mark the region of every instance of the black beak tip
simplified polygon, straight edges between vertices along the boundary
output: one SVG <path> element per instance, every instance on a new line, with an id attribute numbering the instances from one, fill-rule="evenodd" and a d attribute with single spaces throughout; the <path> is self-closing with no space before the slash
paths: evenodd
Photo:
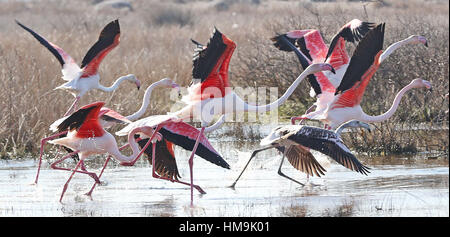
<path id="1" fill-rule="evenodd" d="M 137 89 L 140 90 L 140 86 L 137 86 Z"/>
<path id="2" fill-rule="evenodd" d="M 334 74 L 336 74 L 334 67 L 333 69 L 332 67 L 331 72 Z"/>
<path id="3" fill-rule="evenodd" d="M 428 42 L 425 42 L 424 46 L 425 44 L 425 47 L 428 47 Z"/>

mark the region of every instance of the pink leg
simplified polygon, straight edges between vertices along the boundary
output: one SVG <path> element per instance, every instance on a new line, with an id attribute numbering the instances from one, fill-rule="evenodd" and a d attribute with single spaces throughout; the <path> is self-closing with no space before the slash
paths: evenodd
<path id="1" fill-rule="evenodd" d="M 296 116 L 298 117 L 291 117 L 291 124 L 294 125 L 295 125 L 295 121 L 297 120 L 301 120 L 302 121 L 298 124 L 302 124 L 303 122 L 304 121 L 308 119 L 308 118 L 300 116 Z"/>
<path id="2" fill-rule="evenodd" d="M 59 201 L 62 202 L 62 199 L 67 188 L 70 181 L 80 165 L 81 165 L 82 161 L 81 159 L 77 164 L 71 175 L 65 184 L 63 190 Z"/>
<path id="3" fill-rule="evenodd" d="M 67 133 L 67 131 L 64 131 L 48 137 L 42 139 L 41 142 L 40 151 L 40 155 L 39 160 L 37 173 L 34 184 L 37 184 L 40 171 L 41 164 L 42 160 L 44 146 L 47 141 L 52 140 L 59 137 L 59 136 Z"/>
<path id="4" fill-rule="evenodd" d="M 75 152 L 70 153 L 59 160 L 51 164 L 51 168 L 54 169 L 61 170 L 72 171 L 72 169 L 64 168 L 56 166 L 56 165 L 60 163 L 66 159 L 71 157 L 74 154 L 79 152 L 77 151 Z M 85 170 L 80 170 L 82 171 L 77 171 L 75 172 L 86 174 L 88 175 L 94 179 L 96 183 L 100 183 L 100 181 L 96 174 L 92 172 L 89 172 Z M 84 161 L 82 160 L 81 159 L 78 163 L 81 165 L 79 166 L 83 165 Z"/>
<path id="5" fill-rule="evenodd" d="M 104 170 L 108 163 L 111 158 L 111 154 L 110 156 L 109 154 L 102 169 L 98 177 L 99 180 L 102 175 L 104 171 Z M 89 192 L 84 195 L 86 195 L 90 197 L 91 197 L 91 195 L 97 183 L 98 182 L 94 182 L 93 186 L 92 187 Z"/>
<path id="6" fill-rule="evenodd" d="M 77 104 L 80 98 L 78 95 L 75 100 L 72 104 L 68 110 L 63 116 L 63 117 L 68 115 L 72 113 L 73 110 L 75 110 Z"/>
<path id="7" fill-rule="evenodd" d="M 154 178 L 171 181 L 172 182 L 180 183 L 186 185 L 192 185 L 189 183 L 184 182 L 177 180 L 176 180 L 169 178 L 159 176 L 155 171 L 155 163 L 156 155 L 155 157 L 156 147 L 156 143 L 153 143 L 152 146 L 152 177 Z M 193 186 L 202 194 L 206 194 L 206 193 L 200 186 L 196 185 Z"/>
<path id="8" fill-rule="evenodd" d="M 298 116 L 296 117 L 291 117 L 291 122 L 294 126 L 295 125 L 295 121 L 297 120 L 301 120 L 299 124 L 303 124 L 303 122 L 307 119 L 309 118 Z M 308 114 L 312 112 L 316 107 L 316 105 L 313 105 L 307 109 L 305 113 L 306 114 Z"/>
<path id="9" fill-rule="evenodd" d="M 193 159 L 197 148 L 199 143 L 200 138 L 203 133 L 205 129 L 205 127 L 202 127 L 200 132 L 197 138 L 190 157 L 188 163 L 189 163 L 190 171 L 190 177 L 191 195 L 191 206 L 193 206 L 193 186 L 194 188 L 193 181 Z"/>
<path id="10" fill-rule="evenodd" d="M 126 166 L 133 166 L 142 154 L 147 148 L 151 142 L 155 137 L 158 132 L 162 127 L 162 126 L 163 125 L 159 124 L 146 144 L 141 150 L 140 152 L 135 159 L 130 162 L 124 162 L 120 163 L 121 165 Z"/>
<path id="11" fill-rule="evenodd" d="M 106 168 L 107 164 L 109 161 L 111 157 L 109 154 L 102 169 L 98 177 L 99 180 L 100 178 L 101 177 L 103 173 L 105 168 Z M 90 191 L 84 195 L 91 196 L 94 189 L 97 183 L 98 182 L 94 182 L 94 183 Z M 123 146 L 119 148 L 120 151 L 124 149 L 130 145 L 128 144 L 127 144 L 123 145 Z M 137 140 L 136 138 L 136 141 L 140 141 L 141 139 L 142 138 L 138 138 Z"/>

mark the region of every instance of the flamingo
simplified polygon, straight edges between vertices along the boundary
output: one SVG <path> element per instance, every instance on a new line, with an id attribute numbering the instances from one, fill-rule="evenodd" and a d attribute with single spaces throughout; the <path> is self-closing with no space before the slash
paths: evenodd
<path id="1" fill-rule="evenodd" d="M 348 68 L 350 60 L 345 49 L 345 41 L 354 42 L 359 42 L 368 32 L 374 28 L 374 23 L 364 22 L 354 19 L 342 27 L 332 40 L 329 48 L 327 50 L 326 46 L 317 30 L 309 30 L 291 31 L 286 34 L 277 36 L 272 39 L 275 43 L 276 47 L 284 51 L 294 51 L 296 54 L 303 68 L 307 67 L 311 62 L 319 61 L 323 60 L 330 63 L 336 70 L 336 74 L 334 75 L 321 72 L 308 76 L 312 88 L 310 93 L 312 97 L 316 96 L 317 100 L 315 104 L 308 109 L 305 114 L 313 115 L 323 113 L 334 98 L 336 90 Z M 396 50 L 401 47 L 408 44 L 423 44 L 427 47 L 429 46 L 425 37 L 418 35 L 411 35 L 410 37 L 392 44 L 380 55 L 379 62 L 380 63 Z M 301 119 L 305 116 L 300 116 L 291 118 L 292 124 L 297 120 Z M 298 45 L 297 49 L 293 44 Z M 359 49 L 364 51 L 364 48 Z"/>
<path id="2" fill-rule="evenodd" d="M 317 102 L 307 110 L 307 114 L 315 109 L 320 110 L 324 109 L 334 95 L 335 87 L 338 86 L 347 67 L 350 59 L 347 53 L 345 45 L 345 41 L 355 43 L 359 42 L 375 25 L 374 23 L 361 21 L 357 19 L 353 19 L 342 27 L 333 37 L 331 41 L 330 48 L 326 45 L 319 31 L 314 29 L 302 30 L 296 30 L 285 33 L 287 34 L 278 35 L 272 38 L 274 45 L 280 50 L 289 52 L 294 51 L 299 59 L 304 70 L 310 63 L 319 62 L 329 62 L 337 72 L 334 74 L 327 72 L 318 72 L 314 74 L 308 75 L 308 80 L 311 86 L 310 96 L 317 98 Z M 292 124 L 298 119 L 293 117 Z"/>
<path id="3" fill-rule="evenodd" d="M 115 91 L 123 81 L 129 81 L 135 83 L 139 90 L 141 82 L 132 74 L 120 77 L 110 87 L 106 87 L 100 84 L 98 70 L 99 65 L 105 56 L 114 48 L 119 44 L 120 30 L 119 21 L 115 20 L 106 25 L 101 32 L 98 40 L 87 52 L 83 59 L 80 68 L 75 62 L 63 49 L 42 37 L 31 29 L 25 26 L 16 20 L 16 23 L 31 34 L 35 38 L 54 55 L 62 66 L 62 79 L 68 82 L 54 88 L 69 91 L 75 98 L 75 100 L 64 115 L 65 116 L 69 115 L 75 109 L 78 102 L 82 96 L 92 89 L 97 89 L 108 92 Z"/>
<path id="4" fill-rule="evenodd" d="M 113 110 L 105 107 L 101 107 L 99 115 L 100 115 L 99 119 L 100 123 L 103 128 L 108 128 L 117 123 L 126 124 L 130 123 L 143 115 L 148 107 L 153 89 L 159 87 L 174 88 L 179 90 L 179 85 L 174 82 L 169 78 L 165 78 L 153 83 L 146 89 L 140 109 L 134 113 L 125 117 Z M 47 137 L 46 137 L 41 140 L 40 153 L 37 174 L 35 179 L 34 184 L 37 184 L 41 165 L 42 161 L 43 152 L 45 143 L 53 139 L 63 137 L 67 135 L 67 131 L 62 131 Z M 65 116 L 55 121 L 49 128 L 54 132 L 59 131 L 58 126 L 62 121 L 66 120 L 69 116 Z M 97 184 L 100 182 L 98 177 L 94 174 L 90 173 L 91 177 L 93 177 Z M 78 162 L 79 161 L 77 152 L 71 156 Z M 70 148 L 64 147 L 67 152 L 72 153 L 74 152 Z M 84 164 L 82 161 L 81 166 L 81 170 L 86 171 Z M 51 167 L 55 169 L 61 169 L 55 165 L 57 164 L 53 164 Z"/>
<path id="5" fill-rule="evenodd" d="M 102 127 L 99 119 L 102 115 L 102 107 L 105 102 L 97 102 L 84 106 L 64 120 L 58 120 L 51 126 L 57 128 L 59 132 L 68 131 L 67 136 L 50 141 L 48 143 L 65 146 L 75 151 L 70 153 L 61 159 L 52 164 L 52 167 L 66 159 L 75 153 L 79 154 L 80 159 L 69 178 L 65 184 L 60 199 L 61 202 L 70 181 L 76 172 L 83 173 L 93 176 L 93 173 L 77 170 L 82 164 L 85 158 L 93 154 L 99 154 L 108 153 L 108 158 L 112 157 L 121 162 L 129 162 L 142 154 L 150 142 L 153 142 L 155 148 L 156 141 L 162 141 L 161 133 L 153 133 L 152 128 L 146 127 L 142 127 L 134 129 L 128 135 L 128 143 L 134 153 L 130 156 L 123 156 L 120 152 L 124 147 L 118 148 L 115 138 Z M 202 157 L 206 157 L 211 162 L 229 169 L 229 166 L 211 145 L 207 140 L 205 136 L 201 136 L 203 149 L 199 149 L 198 154 Z M 182 127 L 186 132 L 187 136 L 197 137 L 199 131 L 195 128 L 187 124 L 175 124 L 172 125 L 176 128 Z M 135 140 L 134 135 L 139 134 L 145 136 L 153 136 L 139 152 L 138 144 Z M 184 139 L 175 133 L 173 134 L 165 134 L 164 136 L 175 141 L 185 141 L 190 139 Z M 103 172 L 109 159 L 107 159 L 101 171 L 100 176 Z M 91 194 L 96 182 L 87 195 Z M 155 167 L 154 159 L 153 157 L 153 167 Z M 182 146 L 189 146 L 188 143 Z M 168 125 L 167 129 L 171 129 Z M 155 152 L 152 156 L 155 157 Z"/>
<path id="6" fill-rule="evenodd" d="M 385 23 L 378 25 L 367 33 L 365 37 L 358 44 L 342 79 L 338 87 L 335 88 L 334 96 L 329 98 L 329 102 L 314 111 L 292 119 L 314 119 L 319 120 L 325 123 L 326 128 L 333 129 L 346 122 L 353 119 L 365 122 L 380 122 L 388 119 L 393 115 L 399 104 L 401 99 L 405 92 L 413 88 L 425 87 L 431 90 L 431 84 L 427 81 L 419 78 L 413 80 L 399 92 L 394 100 L 393 105 L 389 111 L 379 116 L 369 116 L 362 111 L 360 104 L 366 86 L 373 75 L 380 65 L 381 61 L 391 54 L 397 48 L 404 44 L 404 42 L 415 43 L 423 43 L 426 47 L 427 43 L 425 38 L 413 36 L 404 41 L 395 43 L 388 48 L 384 53 L 382 49 L 383 45 Z"/>
<path id="7" fill-rule="evenodd" d="M 133 152 L 132 156 L 126 156 L 121 154 L 117 145 L 115 138 L 100 125 L 99 118 L 101 115 L 101 109 L 105 102 L 95 102 L 82 107 L 62 121 L 58 120 L 51 126 L 56 126 L 59 133 L 67 132 L 67 136 L 49 141 L 49 143 L 66 147 L 75 150 L 53 164 L 53 166 L 70 157 L 75 153 L 79 154 L 80 160 L 73 170 L 69 178 L 65 184 L 59 201 L 61 202 L 70 181 L 76 172 L 92 174 L 84 171 L 77 171 L 84 159 L 93 154 L 100 154 L 107 153 L 116 159 L 122 162 L 129 161 L 142 154 L 143 150 L 139 151 L 138 145 L 134 138 L 134 134 L 138 132 L 148 133 L 153 131 L 143 128 L 138 128 L 130 132 L 128 137 L 128 141 Z M 156 140 L 161 137 L 155 136 Z"/>
<path id="8" fill-rule="evenodd" d="M 250 162 L 259 152 L 273 148 L 275 148 L 283 154 L 278 171 L 279 175 L 303 186 L 304 184 L 292 178 L 287 176 L 281 172 L 281 168 L 286 155 L 291 165 L 298 170 L 304 172 L 308 175 L 321 177 L 326 171 L 316 159 L 309 149 L 315 150 L 330 157 L 343 166 L 347 168 L 365 175 L 369 173 L 369 168 L 359 162 L 358 160 L 345 145 L 340 137 L 340 135 L 344 128 L 351 127 L 362 127 L 370 130 L 369 125 L 356 120 L 353 120 L 340 126 L 335 132 L 321 128 L 303 125 L 288 125 L 276 127 L 268 136 L 261 140 L 260 145 L 265 147 L 254 151 L 238 177 L 230 187 L 234 188 L 237 182 L 247 167 Z"/>
<path id="9" fill-rule="evenodd" d="M 414 88 L 426 88 L 431 90 L 432 86 L 430 82 L 419 78 L 413 80 L 398 92 L 390 109 L 386 112 L 377 116 L 370 116 L 363 111 L 360 105 L 365 89 L 373 75 L 380 65 L 381 61 L 384 33 L 385 24 L 382 23 L 368 33 L 358 45 L 352 57 L 348 67 L 339 86 L 336 89 L 335 96 L 324 111 L 318 111 L 302 116 L 302 118 L 313 119 L 319 120 L 327 124 L 329 128 L 333 129 L 346 122 L 353 119 L 368 123 L 384 121 L 388 119 L 394 114 L 398 107 L 401 99 L 406 92 Z M 387 49 L 385 53 L 389 54 Z"/>
<path id="10" fill-rule="evenodd" d="M 191 207 L 193 204 L 193 158 L 200 141 L 200 137 L 204 134 L 206 126 L 212 121 L 215 115 L 223 115 L 241 112 L 266 112 L 278 107 L 288 98 L 303 79 L 309 74 L 325 70 L 334 71 L 333 67 L 327 63 L 312 64 L 307 68 L 302 73 L 279 99 L 269 104 L 257 106 L 247 104 L 229 88 L 228 69 L 231 57 L 236 45 L 234 42 L 220 32 L 215 28 L 213 34 L 206 47 L 193 40 L 197 47 L 193 62 L 193 78 L 198 80 L 193 80 L 191 85 L 188 89 L 188 95 L 181 99 L 188 104 L 184 108 L 171 114 L 152 116 L 138 120 L 128 125 L 115 134 L 121 136 L 129 134 L 129 132 L 138 127 L 156 127 L 153 135 L 150 140 L 153 140 L 153 136 L 165 125 L 173 122 L 182 121 L 191 118 L 198 118 L 201 122 L 201 127 L 200 132 L 195 142 L 189 161 L 191 188 Z M 137 159 L 127 163 L 121 165 L 134 165 Z"/>
<path id="11" fill-rule="evenodd" d="M 151 163 L 155 167 L 153 170 L 153 177 L 180 183 L 187 184 L 177 179 L 179 176 L 173 151 L 173 144 L 178 145 L 189 150 L 189 142 L 184 139 L 179 139 L 173 138 L 177 134 L 172 132 L 166 127 L 161 130 L 166 136 L 160 141 L 156 141 L 155 148 L 159 156 L 155 156 L 145 145 L 150 140 L 143 134 L 135 135 L 136 141 L 144 150 L 144 153 L 150 158 L 155 157 L 155 161 Z M 145 112 L 150 102 L 151 94 L 154 88 L 162 86 L 170 88 L 177 88 L 179 91 L 179 86 L 169 78 L 166 78 L 154 83 L 147 88 L 140 109 L 131 115 L 125 117 L 111 109 L 103 107 L 100 109 L 99 118 L 100 125 L 104 128 L 110 127 L 115 123 L 119 123 L 126 124 L 142 116 Z M 229 169 L 229 165 L 225 162 L 209 143 L 205 138 L 204 145 L 196 154 L 205 159 L 222 167 Z M 96 184 L 100 183 L 100 178 L 111 157 L 112 156 L 108 156 L 100 173 L 98 176 L 94 173 L 86 171 L 82 160 L 80 165 L 81 169 L 80 173 L 84 173 L 90 175 L 95 181 L 90 191 L 85 195 L 91 196 Z M 37 183 L 43 152 L 43 147 L 46 142 L 55 138 L 67 135 L 67 131 L 63 131 L 49 137 L 42 139 L 41 144 L 41 150 L 35 184 Z M 60 124 L 70 116 L 66 116 L 54 122 L 49 128 L 56 133 Z M 178 130 L 181 127 L 189 133 L 195 134 L 191 125 L 177 123 Z M 66 158 L 59 160 L 51 165 L 52 169 L 70 170 L 56 166 Z M 216 124 L 210 127 L 206 128 L 205 133 L 216 129 L 213 128 L 224 121 L 220 119 Z M 65 147 L 68 152 L 74 156 L 78 157 L 77 153 L 73 153 L 72 149 Z M 193 185 L 201 194 L 205 193 L 201 187 Z M 129 143 L 119 148 L 121 150 L 129 146 Z M 171 141 L 167 140 L 167 136 Z"/>

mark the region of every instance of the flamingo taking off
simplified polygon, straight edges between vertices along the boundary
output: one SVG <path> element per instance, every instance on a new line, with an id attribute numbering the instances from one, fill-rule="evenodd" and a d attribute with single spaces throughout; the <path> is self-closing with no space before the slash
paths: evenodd
<path id="1" fill-rule="evenodd" d="M 340 137 L 340 133 L 347 127 L 361 127 L 370 130 L 369 125 L 358 121 L 354 120 L 340 126 L 335 132 L 321 128 L 303 125 L 289 125 L 276 127 L 266 138 L 262 139 L 260 144 L 267 147 L 255 150 L 246 164 L 238 177 L 230 187 L 234 188 L 237 182 L 247 167 L 250 162 L 257 153 L 268 149 L 275 148 L 283 154 L 278 171 L 279 175 L 299 184 L 303 186 L 305 185 L 287 176 L 280 171 L 285 157 L 287 156 L 288 160 L 293 167 L 300 171 L 312 176 L 317 175 L 319 178 L 326 171 L 309 150 L 310 148 L 330 157 L 337 162 L 347 168 L 366 175 L 369 173 L 369 168 L 360 163 L 358 160 L 345 145 Z"/>
<path id="2" fill-rule="evenodd" d="M 375 24 L 354 19 L 342 27 L 332 40 L 329 48 L 326 50 L 326 46 L 317 30 L 307 30 L 293 31 L 273 38 L 276 47 L 282 50 L 295 52 L 303 68 L 306 68 L 311 62 L 323 60 L 332 64 L 336 71 L 335 76 L 326 72 L 320 72 L 313 75 L 309 75 L 308 78 L 312 87 L 311 92 L 311 96 L 315 95 L 317 99 L 316 103 L 307 110 L 305 114 L 313 115 L 323 113 L 334 98 L 337 88 L 341 82 L 344 75 L 347 72 L 350 60 L 345 49 L 345 45 L 344 40 L 350 42 L 358 42 L 362 40 L 368 32 L 374 28 Z M 380 63 L 396 50 L 401 47 L 408 44 L 423 44 L 428 47 L 427 38 L 417 35 L 413 35 L 405 39 L 392 44 L 380 55 L 379 62 Z M 306 116 L 301 116 L 290 119 L 294 125 L 295 120 L 301 119 Z M 360 50 L 365 50 L 361 46 Z M 323 50 L 316 50 L 320 48 Z"/>
<path id="3" fill-rule="evenodd" d="M 301 65 L 304 69 L 312 63 L 319 62 L 326 62 L 331 64 L 337 73 L 332 74 L 326 71 L 308 75 L 308 80 L 311 86 L 310 96 L 317 98 L 317 102 L 307 110 L 307 114 L 315 108 L 319 110 L 323 109 L 334 95 L 335 89 L 339 84 L 350 60 L 345 45 L 345 41 L 355 43 L 360 41 L 375 24 L 370 22 L 364 22 L 357 19 L 353 19 L 342 27 L 334 36 L 331 41 L 330 48 L 326 45 L 319 31 L 314 29 L 302 30 L 295 30 L 272 38 L 275 47 L 283 51 L 289 52 L 294 51 L 300 61 Z M 295 118 L 291 121 L 294 125 Z"/>
<path id="4" fill-rule="evenodd" d="M 75 98 L 75 100 L 64 116 L 68 115 L 75 109 L 78 102 L 82 96 L 92 89 L 97 89 L 108 92 L 116 90 L 121 83 L 126 80 L 135 83 L 138 89 L 140 88 L 140 81 L 132 74 L 120 77 L 116 80 L 112 86 L 106 87 L 100 84 L 98 70 L 99 65 L 105 56 L 114 48 L 119 44 L 120 30 L 119 21 L 115 20 L 106 25 L 101 32 L 98 40 L 87 52 L 83 59 L 80 68 L 75 62 L 63 49 L 42 37 L 31 29 L 25 26 L 16 20 L 16 23 L 31 34 L 35 38 L 54 55 L 62 66 L 62 79 L 68 82 L 55 88 L 69 91 Z"/>
<path id="5" fill-rule="evenodd" d="M 121 162 L 127 162 L 142 154 L 143 151 L 139 151 L 138 145 L 133 136 L 138 132 L 149 134 L 153 133 L 151 129 L 141 128 L 135 129 L 129 133 L 128 140 L 129 143 L 133 152 L 132 156 L 126 156 L 121 154 L 118 147 L 114 136 L 104 130 L 100 123 L 99 118 L 101 115 L 101 109 L 105 102 L 96 102 L 82 107 L 62 121 L 58 119 L 51 127 L 56 127 L 59 133 L 68 132 L 66 137 L 59 138 L 48 142 L 48 143 L 64 146 L 74 150 L 74 152 L 67 155 L 53 164 L 52 167 L 70 157 L 74 153 L 78 153 L 80 159 L 69 178 L 65 184 L 59 201 L 61 202 L 70 181 L 76 172 L 82 173 L 86 173 L 92 176 L 92 173 L 78 170 L 84 159 L 93 154 L 100 154 L 107 153 L 116 159 Z"/>
<path id="6" fill-rule="evenodd" d="M 270 104 L 257 106 L 247 104 L 230 89 L 228 78 L 228 69 L 231 57 L 236 47 L 235 43 L 216 29 L 215 28 L 213 34 L 206 47 L 194 41 L 197 46 L 196 54 L 194 54 L 193 69 L 193 80 L 191 85 L 188 89 L 189 94 L 181 99 L 188 105 L 178 111 L 167 115 L 153 116 L 141 119 L 128 125 L 124 128 L 116 133 L 118 135 L 125 135 L 137 127 L 155 127 L 155 133 L 159 131 L 163 126 L 169 122 L 176 122 L 191 118 L 198 118 L 201 122 L 201 129 L 193 148 L 192 153 L 189 159 L 191 184 L 191 205 L 193 205 L 193 158 L 198 146 L 201 136 L 203 136 L 206 126 L 211 122 L 215 115 L 222 115 L 240 112 L 266 112 L 276 108 L 283 103 L 288 98 L 303 79 L 309 74 L 326 70 L 335 71 L 330 64 L 324 63 L 312 64 L 306 69 L 301 74 L 288 89 L 282 97 Z M 132 165 L 137 161 L 135 160 L 128 164 Z"/>
<path id="7" fill-rule="evenodd" d="M 364 113 L 360 105 L 365 89 L 371 78 L 378 68 L 383 58 L 385 58 L 397 48 L 403 44 L 401 43 L 392 44 L 383 54 L 383 45 L 385 24 L 383 23 L 378 25 L 367 33 L 365 37 L 360 41 L 355 50 L 342 79 L 333 96 L 324 109 L 324 107 L 308 114 L 298 117 L 298 119 L 312 119 L 319 120 L 325 123 L 329 129 L 333 129 L 346 122 L 354 119 L 365 122 L 380 122 L 389 119 L 394 113 L 398 107 L 400 101 L 405 92 L 413 88 L 419 88 L 423 87 L 431 89 L 431 85 L 428 81 L 420 79 L 415 79 L 398 93 L 391 108 L 384 114 L 377 116 L 370 116 Z M 425 39 L 420 37 L 410 37 L 407 42 L 422 43 L 427 44 Z"/>
<path id="8" fill-rule="evenodd" d="M 126 124 L 131 123 L 131 121 L 135 120 L 142 116 L 145 112 L 150 102 L 151 94 L 153 90 L 158 87 L 175 88 L 179 90 L 179 86 L 169 78 L 165 78 L 153 83 L 146 89 L 140 109 L 134 113 L 130 115 L 125 117 L 115 111 L 105 107 L 100 108 L 99 119 L 100 123 L 103 128 L 108 128 L 117 123 Z M 47 141 L 57 138 L 61 138 L 66 136 L 68 131 L 66 130 L 42 139 L 41 141 L 40 154 L 37 173 L 36 178 L 34 184 L 37 184 L 42 160 L 44 146 Z M 50 130 L 54 131 L 58 131 L 58 125 L 65 120 L 70 116 L 66 116 L 56 121 L 50 126 Z M 63 147 L 68 153 L 72 153 L 75 161 L 79 161 L 78 153 L 73 153 L 73 150 L 67 147 Z M 102 170 L 99 177 L 92 173 L 88 174 L 98 183 L 100 182 L 99 179 L 104 170 Z M 55 169 L 59 169 L 68 170 L 56 166 L 57 163 L 50 166 Z M 81 162 L 81 170 L 86 171 L 83 160 Z M 105 163 L 105 167 L 108 162 L 110 157 L 109 156 Z M 157 165 L 161 161 L 157 158 Z M 89 196 L 92 192 L 92 191 L 88 193 Z"/>

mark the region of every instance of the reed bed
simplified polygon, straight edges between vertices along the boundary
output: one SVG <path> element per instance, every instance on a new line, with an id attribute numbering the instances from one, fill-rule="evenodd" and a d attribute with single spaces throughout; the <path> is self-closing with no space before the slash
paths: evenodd
<path id="1" fill-rule="evenodd" d="M 14 23 L 15 18 L 61 47 L 79 63 L 91 45 L 95 42 L 102 27 L 112 20 L 119 18 L 121 27 L 121 44 L 103 60 L 99 70 L 102 84 L 109 85 L 120 76 L 133 73 L 141 80 L 143 88 L 164 77 L 170 77 L 182 86 L 188 86 L 191 79 L 193 44 L 189 42 L 191 38 L 206 43 L 214 26 L 236 42 L 237 47 L 230 66 L 230 79 L 233 86 L 278 87 L 280 96 L 302 71 L 295 55 L 279 51 L 271 44 L 270 38 L 276 34 L 295 29 L 319 29 L 327 44 L 340 27 L 353 18 L 375 22 L 386 22 L 385 46 L 414 34 L 426 36 L 430 44 L 428 48 L 419 45 L 407 46 L 397 51 L 384 62 L 368 86 L 362 104 L 363 109 L 369 114 L 376 115 L 388 110 L 396 93 L 413 79 L 420 77 L 432 82 L 433 93 L 422 90 L 413 90 L 404 97 L 397 112 L 389 121 L 378 124 L 375 133 L 344 137 L 349 146 L 359 151 L 412 152 L 439 149 L 448 155 L 448 102 L 443 95 L 448 93 L 449 19 L 449 1 L 379 1 L 367 2 L 337 1 L 327 2 L 305 1 L 244 0 L 200 1 L 176 0 L 163 2 L 138 0 L 130 1 L 134 9 L 97 8 L 92 0 L 78 1 L 0 1 L 0 133 L 0 159 L 38 153 L 40 138 L 50 134 L 48 126 L 65 112 L 74 98 L 66 92 L 52 90 L 63 82 L 59 65 L 53 56 L 26 32 Z M 138 92 L 132 84 L 124 83 L 115 93 L 92 91 L 80 101 L 82 105 L 95 101 L 105 101 L 108 106 L 125 115 L 130 114 L 139 108 L 143 95 L 143 90 Z M 280 119 L 303 113 L 315 100 L 309 96 L 310 87 L 305 81 L 279 110 Z M 166 113 L 175 101 L 163 89 L 153 93 L 151 107 L 145 115 Z M 440 132 L 428 129 L 415 129 L 418 124 L 425 124 L 429 127 L 438 128 Z M 349 43 L 349 50 L 355 47 Z"/>

